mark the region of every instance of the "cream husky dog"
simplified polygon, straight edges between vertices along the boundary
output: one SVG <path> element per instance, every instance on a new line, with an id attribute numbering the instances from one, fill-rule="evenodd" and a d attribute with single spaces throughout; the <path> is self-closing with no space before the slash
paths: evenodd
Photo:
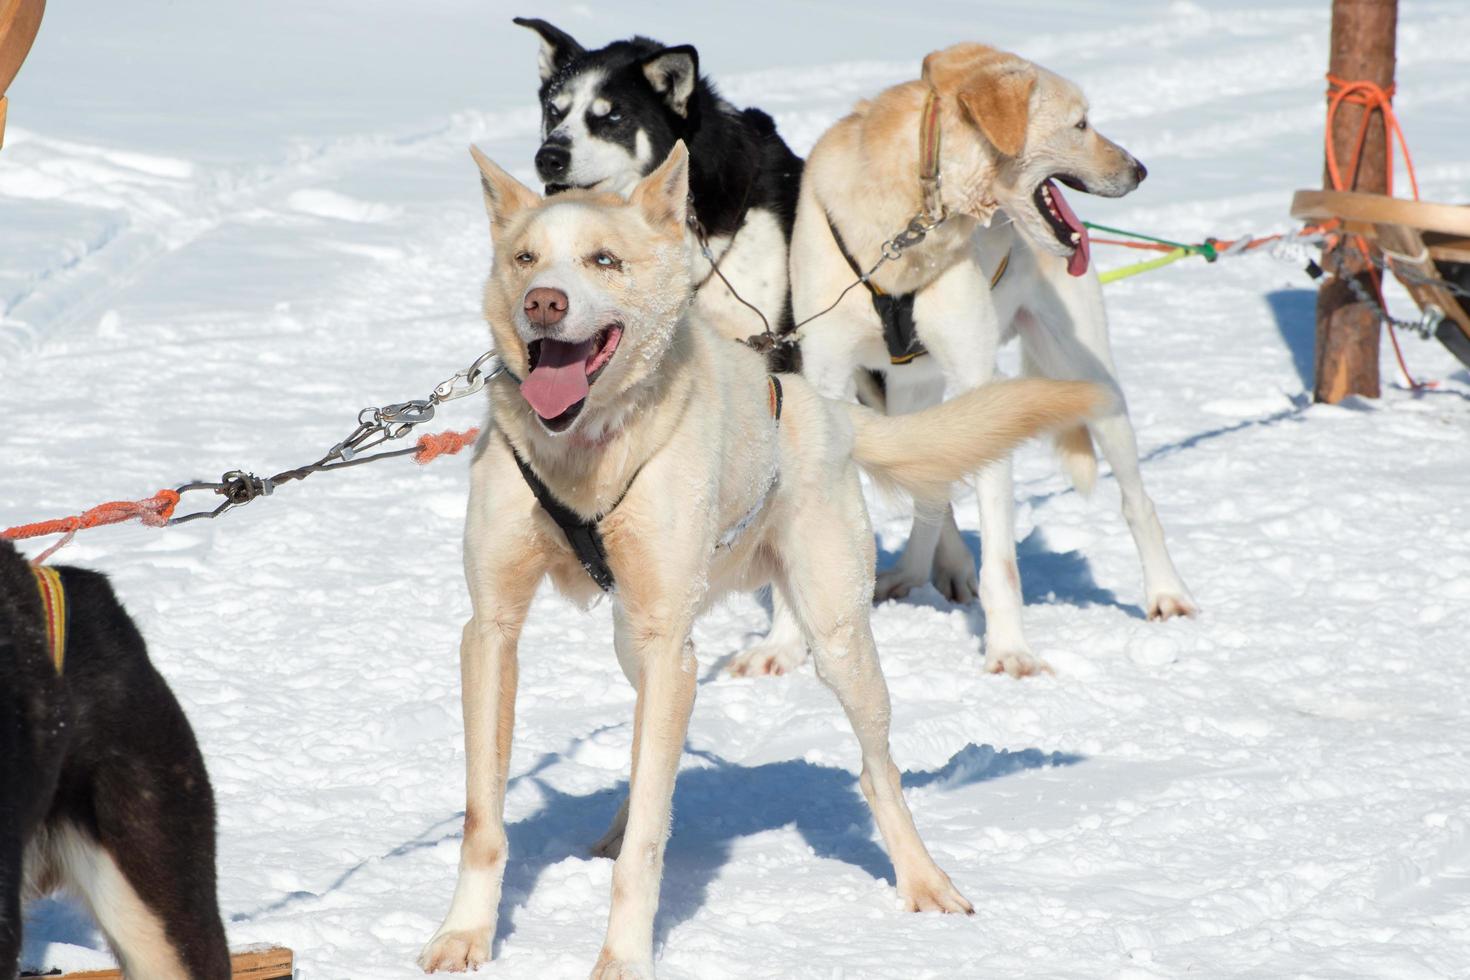
<path id="1" fill-rule="evenodd" d="M 600 847 L 615 860 L 609 928 L 593 977 L 603 980 L 651 976 L 653 927 L 675 779 L 697 683 L 690 628 L 699 612 L 724 593 L 776 581 L 815 651 L 818 673 L 837 694 L 861 745 L 861 787 L 895 867 L 897 890 L 909 909 L 971 912 L 970 905 L 930 857 L 913 824 L 888 747 L 889 701 L 868 621 L 875 549 L 855 463 L 923 500 L 945 499 L 948 486 L 1039 431 L 1072 425 L 1102 406 L 1107 395 L 1093 384 L 1024 380 L 977 390 L 923 413 L 895 418 L 824 399 L 799 377 L 769 378 L 761 358 L 689 318 L 691 284 L 684 237 L 688 155 L 680 142 L 662 165 L 638 184 L 629 197 L 573 190 L 544 202 L 476 150 L 495 248 L 483 306 L 507 373 L 490 383 L 491 418 L 474 457 L 466 533 L 466 570 L 474 612 L 463 632 L 461 655 L 467 758 L 467 800 L 459 879 L 447 917 L 419 958 L 427 972 L 475 969 L 489 958 L 507 848 L 503 811 L 517 679 L 517 639 L 534 592 L 547 575 L 564 595 L 586 602 L 600 594 L 591 573 L 602 576 L 613 600 L 616 657 L 636 692 L 630 798 Z"/>
<path id="2" fill-rule="evenodd" d="M 801 328 L 803 373 L 828 397 L 852 397 L 858 367 L 884 372 L 888 413 L 913 412 L 939 402 L 946 390 L 971 390 L 994 377 L 998 346 L 1019 335 L 1024 374 L 1097 380 L 1114 392 L 1111 411 L 1063 434 L 1058 443 L 1064 467 L 1079 490 L 1089 490 L 1097 474 L 1090 429 L 1122 489 L 1122 508 L 1142 561 L 1149 618 L 1194 614 L 1195 606 L 1166 549 L 1162 528 L 1140 477 L 1136 440 L 1114 370 L 1100 285 L 1090 266 L 1087 232 L 1056 183 L 1112 198 L 1131 192 L 1147 173 L 1138 160 L 1090 126 L 1086 98 L 1073 83 L 1017 56 L 976 44 L 959 44 L 925 57 L 921 79 L 898 85 L 863 103 L 821 137 L 809 156 L 801 188 L 790 257 L 794 315 L 798 323 L 827 307 L 854 278 L 855 266 L 866 272 L 879 258 L 880 246 L 931 204 L 922 191 L 921 120 L 932 105 L 937 111 L 938 202 L 949 215 L 918 244 L 877 269 L 873 291 L 853 288 L 836 308 Z M 984 471 L 979 480 L 982 557 L 978 590 L 986 617 L 985 668 L 1021 676 L 1045 667 L 1029 648 L 1021 626 L 1022 597 L 1014 543 L 1011 463 L 1005 458 Z M 902 558 L 877 578 L 876 599 L 899 597 L 930 580 L 953 601 L 969 602 L 976 592 L 973 561 L 947 505 L 919 510 Z M 772 634 L 733 665 L 737 673 L 781 673 L 803 656 L 800 631 L 778 601 Z M 877 308 L 907 303 L 904 330 L 883 322 Z"/>

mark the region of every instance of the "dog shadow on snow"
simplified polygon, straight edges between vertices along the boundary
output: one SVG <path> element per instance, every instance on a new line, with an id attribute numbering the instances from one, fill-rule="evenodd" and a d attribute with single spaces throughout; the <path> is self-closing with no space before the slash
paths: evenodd
<path id="1" fill-rule="evenodd" d="M 1094 578 L 1089 561 L 1080 551 L 1054 551 L 1048 546 L 1043 530 L 1036 528 L 1017 544 L 1016 554 L 1025 605 L 1054 604 L 1113 607 L 1136 619 L 1146 619 L 1145 613 L 1139 605 L 1120 600 L 1116 593 L 1099 585 Z M 951 604 L 931 587 L 913 592 L 903 602 L 943 609 L 952 608 Z M 974 563 L 979 564 L 981 545 L 978 531 L 962 531 L 962 535 Z M 882 570 L 897 562 L 901 551 L 887 551 L 879 541 L 878 546 L 878 568 Z M 983 616 L 976 605 L 976 616 Z"/>
<path id="2" fill-rule="evenodd" d="M 701 760 L 705 766 L 680 770 L 674 798 L 672 835 L 668 843 L 655 934 L 656 946 L 704 906 L 709 886 L 729 859 L 736 839 L 793 826 L 816 857 L 844 862 L 875 879 L 895 884 L 891 861 L 877 841 L 871 814 L 853 773 L 846 769 L 793 759 L 746 767 L 686 745 L 685 754 Z M 589 856 L 589 846 L 603 834 L 628 791 L 628 782 L 586 794 L 566 794 L 547 784 L 538 773 L 562 757 L 550 753 L 518 779 L 534 781 L 544 798 L 541 807 L 532 815 L 507 826 L 510 856 L 505 874 L 495 942 L 496 955 L 504 941 L 515 932 L 517 917 L 546 869 L 569 859 L 600 860 Z M 968 744 L 938 770 L 902 774 L 905 792 L 925 787 L 956 789 L 1032 769 L 1067 766 L 1083 761 L 1084 756 L 1031 749 L 1013 751 Z"/>

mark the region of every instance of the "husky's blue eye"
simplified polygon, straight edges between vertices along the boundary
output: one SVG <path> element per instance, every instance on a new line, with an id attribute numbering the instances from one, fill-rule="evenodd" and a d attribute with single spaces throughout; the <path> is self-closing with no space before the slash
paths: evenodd
<path id="1" fill-rule="evenodd" d="M 593 262 L 600 267 L 607 268 L 621 268 L 621 263 L 616 256 L 604 250 L 596 253 L 592 256 Z"/>
<path id="2" fill-rule="evenodd" d="M 522 251 L 516 254 L 515 259 L 518 263 L 524 265 L 532 263 L 535 259 L 535 255 L 528 251 Z"/>
<path id="3" fill-rule="evenodd" d="M 621 113 L 615 110 L 608 113 L 606 117 L 607 121 L 615 123 L 621 121 L 622 117 Z"/>

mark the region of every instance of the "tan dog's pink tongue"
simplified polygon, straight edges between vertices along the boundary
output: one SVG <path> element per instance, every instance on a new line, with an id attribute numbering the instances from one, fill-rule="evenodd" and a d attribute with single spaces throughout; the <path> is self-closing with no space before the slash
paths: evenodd
<path id="1" fill-rule="evenodd" d="M 589 389 L 587 378 L 586 363 L 596 350 L 596 339 L 592 338 L 580 344 L 572 344 L 548 339 L 540 341 L 538 363 L 521 384 L 520 389 L 523 396 L 540 417 L 550 420 L 559 416 L 588 395 Z"/>
<path id="2" fill-rule="evenodd" d="M 1073 211 L 1059 187 L 1052 183 L 1051 188 L 1052 201 L 1063 220 L 1072 231 L 1080 235 L 1080 239 L 1068 261 L 1068 273 L 1075 277 L 1085 274 L 1090 264 L 1090 241 L 1088 229 Z"/>

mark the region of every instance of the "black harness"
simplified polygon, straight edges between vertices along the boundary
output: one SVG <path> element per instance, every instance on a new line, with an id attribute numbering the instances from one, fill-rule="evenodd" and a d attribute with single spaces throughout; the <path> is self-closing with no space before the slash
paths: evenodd
<path id="1" fill-rule="evenodd" d="M 893 297 L 864 276 L 864 271 L 847 247 L 828 213 L 827 223 L 840 252 L 856 276 L 864 282 L 882 326 L 885 343 L 890 357 L 890 363 L 895 365 L 906 364 L 928 353 L 916 334 L 913 313 L 915 292 Z"/>
<path id="2" fill-rule="evenodd" d="M 828 213 L 827 224 L 838 249 L 854 273 L 868 289 L 873 305 L 882 325 L 883 333 L 891 364 L 896 365 L 907 364 L 929 352 L 916 335 L 913 311 L 916 293 L 909 293 L 897 296 L 887 293 L 865 276 L 864 270 L 849 250 Z M 1007 251 L 989 282 L 993 290 L 1007 270 L 1010 255 Z"/>
<path id="3" fill-rule="evenodd" d="M 507 440 L 520 472 L 542 508 L 563 533 L 574 554 L 593 581 L 605 592 L 613 592 L 617 583 L 608 562 L 600 524 L 624 499 L 641 472 L 640 468 L 611 507 L 594 518 L 586 519 L 560 500 Z M 769 409 L 774 421 L 779 424 L 783 401 L 782 384 L 776 375 L 769 375 Z"/>

